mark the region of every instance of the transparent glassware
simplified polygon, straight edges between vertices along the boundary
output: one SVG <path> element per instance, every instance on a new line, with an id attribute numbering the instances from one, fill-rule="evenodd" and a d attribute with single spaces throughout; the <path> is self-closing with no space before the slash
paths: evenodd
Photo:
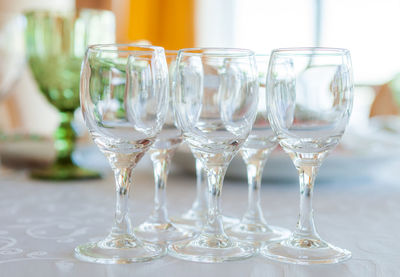
<path id="1" fill-rule="evenodd" d="M 274 50 L 271 55 L 267 80 L 267 102 L 269 106 L 268 113 L 269 120 L 282 148 L 288 153 L 299 173 L 300 189 L 300 208 L 299 219 L 295 230 L 288 239 L 278 242 L 271 243 L 260 250 L 261 254 L 271 259 L 290 263 L 305 264 L 337 263 L 348 259 L 352 256 L 349 251 L 336 247 L 320 238 L 314 224 L 312 202 L 314 183 L 319 168 L 329 153 L 340 141 L 350 117 L 353 99 L 353 83 L 351 59 L 349 51 L 344 49 L 324 48 L 290 48 Z"/>
<path id="2" fill-rule="evenodd" d="M 115 174 L 116 186 L 116 208 L 114 224 L 108 236 L 103 240 L 93 243 L 89 243 L 76 247 L 75 254 L 78 258 L 87 261 L 101 263 L 127 263 L 151 260 L 160 257 L 166 253 L 165 247 L 161 245 L 143 242 L 135 236 L 128 213 L 128 198 L 133 176 L 133 171 L 136 165 L 155 142 L 165 120 L 168 104 L 168 71 L 163 48 L 151 46 L 121 45 L 95 45 L 89 47 L 82 66 L 81 81 L 81 107 L 85 122 L 95 143 L 108 160 Z"/>
<path id="3" fill-rule="evenodd" d="M 150 149 L 149 152 L 153 165 L 155 184 L 155 189 L 154 206 L 153 211 L 146 221 L 135 228 L 135 234 L 143 240 L 162 243 L 168 243 L 174 241 L 181 240 L 189 237 L 193 234 L 187 230 L 181 228 L 173 223 L 169 218 L 167 208 L 167 199 L 166 195 L 167 179 L 171 162 L 176 150 L 182 142 L 182 131 L 176 128 L 172 106 L 172 98 L 170 97 L 167 116 L 163 127 L 156 140 Z M 172 75 L 175 69 L 177 55 L 178 51 L 174 51 L 166 50 L 165 53 L 169 71 L 170 81 L 170 95 L 172 91 Z"/>
<path id="4" fill-rule="evenodd" d="M 207 212 L 208 202 L 207 198 L 208 192 L 207 175 L 206 171 L 203 167 L 202 163 L 200 159 L 195 159 L 196 179 L 196 197 L 190 209 L 184 213 L 179 217 L 174 217 L 172 221 L 180 225 L 184 228 L 195 231 L 200 231 L 207 218 Z M 231 216 L 221 215 L 222 221 L 225 228 L 235 224 L 237 224 L 241 221 L 239 219 Z"/>
<path id="5" fill-rule="evenodd" d="M 227 228 L 227 233 L 232 236 L 241 239 L 250 241 L 254 243 L 258 246 L 261 244 L 284 239 L 290 235 L 289 230 L 279 227 L 269 225 L 265 219 L 262 211 L 260 194 L 262 174 L 264 167 L 271 153 L 276 147 L 278 143 L 275 133 L 271 129 L 267 116 L 266 95 L 266 79 L 269 60 L 269 55 L 256 54 L 256 59 L 259 82 L 259 99 L 256 118 L 251 133 L 240 150 L 241 156 L 246 165 L 248 180 L 248 204 L 247 209 L 239 223 Z"/>
<path id="6" fill-rule="evenodd" d="M 221 206 L 220 199 L 224 176 L 229 163 L 248 137 L 255 119 L 258 99 L 258 88 L 256 66 L 253 52 L 245 49 L 211 48 L 196 48 L 192 49 L 183 49 L 179 51 L 176 71 L 174 77 L 174 108 L 178 127 L 182 130 L 184 139 L 197 159 L 201 161 L 207 172 L 208 184 L 208 209 L 207 220 L 200 233 L 194 238 L 170 244 L 168 249 L 170 255 L 180 259 L 204 262 L 219 262 L 243 259 L 251 256 L 256 252 L 252 244 L 232 239 L 224 232 L 221 215 Z"/>
<path id="7" fill-rule="evenodd" d="M 172 221 L 185 227 L 186 228 L 194 230 L 200 230 L 203 224 L 207 217 L 207 178 L 205 170 L 203 168 L 201 160 L 197 159 L 195 160 L 196 180 L 196 194 L 195 199 L 190 209 L 185 212 L 180 216 L 172 218 Z"/>
<path id="8" fill-rule="evenodd" d="M 66 12 L 38 10 L 25 12 L 27 25 L 25 34 L 27 55 L 30 68 L 39 88 L 50 104 L 58 110 L 60 115 L 60 124 L 54 134 L 54 146 L 56 150 L 56 160 L 49 168 L 33 170 L 31 176 L 38 179 L 61 180 L 95 178 L 100 177 L 99 173 L 87 170 L 78 166 L 73 162 L 72 155 L 75 148 L 76 138 L 76 133 L 71 124 L 74 117 L 74 112 L 79 106 L 79 82 L 81 65 L 87 46 L 99 43 L 115 43 L 115 19 L 112 12 L 103 10 L 82 9 L 78 12 Z"/>

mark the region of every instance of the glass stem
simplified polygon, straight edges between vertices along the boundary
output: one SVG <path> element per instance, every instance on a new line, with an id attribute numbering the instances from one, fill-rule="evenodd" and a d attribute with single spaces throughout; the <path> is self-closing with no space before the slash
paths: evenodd
<path id="1" fill-rule="evenodd" d="M 60 112 L 60 116 L 61 118 L 60 123 L 54 134 L 54 144 L 56 151 L 56 163 L 61 164 L 72 164 L 72 154 L 75 147 L 76 134 L 72 126 L 72 123 L 74 116 L 73 112 Z"/>
<path id="2" fill-rule="evenodd" d="M 300 211 L 299 218 L 294 235 L 296 237 L 308 238 L 313 239 L 319 239 L 314 223 L 312 203 L 312 200 L 314 184 L 315 179 L 319 166 L 311 165 L 300 165 L 298 168 L 299 173 L 300 191 Z"/>
<path id="3" fill-rule="evenodd" d="M 167 179 L 172 157 L 175 151 L 168 149 L 164 150 L 152 150 L 154 151 L 151 155 L 154 171 L 155 186 L 154 209 L 151 218 L 152 222 L 163 224 L 168 223 L 169 221 L 167 209 L 167 204 L 166 191 Z"/>
<path id="4" fill-rule="evenodd" d="M 110 236 L 115 237 L 119 237 L 125 235 L 133 235 L 131 221 L 128 214 L 128 210 L 129 191 L 132 178 L 133 167 L 129 168 L 115 168 L 114 171 L 116 183 L 116 202 L 115 221 Z"/>
<path id="5" fill-rule="evenodd" d="M 192 206 L 192 210 L 198 211 L 201 212 L 207 209 L 207 185 L 206 181 L 207 177 L 201 161 L 198 159 L 196 159 L 196 198 Z"/>
<path id="6" fill-rule="evenodd" d="M 262 211 L 261 207 L 260 194 L 262 174 L 266 161 L 266 159 L 261 161 L 251 162 L 247 163 L 248 191 L 248 205 L 247 210 L 244 215 L 242 221 L 243 223 L 252 224 L 266 224 Z"/>
<path id="7" fill-rule="evenodd" d="M 206 224 L 203 229 L 203 232 L 212 236 L 219 236 L 226 237 L 223 227 L 221 212 L 221 194 L 223 183 L 224 177 L 228 166 L 223 166 L 214 166 L 207 169 L 208 185 L 208 211 L 207 220 Z"/>

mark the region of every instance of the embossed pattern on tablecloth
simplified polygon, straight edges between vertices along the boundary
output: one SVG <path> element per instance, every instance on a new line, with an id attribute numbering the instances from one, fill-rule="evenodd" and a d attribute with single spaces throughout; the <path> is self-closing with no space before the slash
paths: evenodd
<path id="1" fill-rule="evenodd" d="M 167 257 L 152 262 L 124 265 L 100 265 L 80 262 L 73 255 L 74 246 L 89 240 L 97 240 L 105 236 L 112 223 L 114 208 L 114 190 L 112 176 L 102 180 L 61 183 L 34 181 L 20 175 L 0 179 L 0 276 L 136 276 L 185 276 L 189 273 L 193 276 L 383 276 L 400 276 L 400 183 L 393 172 L 393 177 L 377 178 L 362 180 L 338 180 L 319 185 L 317 180 L 314 205 L 317 228 L 322 237 L 337 246 L 349 249 L 353 254 L 353 259 L 348 262 L 336 265 L 300 266 L 272 262 L 258 256 L 248 260 L 221 264 L 202 264 L 182 261 Z M 298 184 L 264 184 L 262 190 L 262 203 L 267 219 L 272 224 L 294 229 L 298 211 Z M 135 177 L 132 193 L 131 210 L 134 224 L 139 224 L 151 211 L 153 199 L 153 177 L 149 171 L 138 171 Z M 190 206 L 195 194 L 194 177 L 171 174 L 167 190 L 170 214 L 173 215 L 183 211 Z M 226 180 L 223 190 L 223 211 L 230 215 L 240 216 L 245 209 L 247 198 L 247 188 L 244 181 Z"/>

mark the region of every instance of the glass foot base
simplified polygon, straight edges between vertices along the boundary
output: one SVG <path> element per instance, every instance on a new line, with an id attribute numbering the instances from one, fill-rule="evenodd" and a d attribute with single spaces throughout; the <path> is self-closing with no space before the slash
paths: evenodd
<path id="1" fill-rule="evenodd" d="M 183 214 L 179 217 L 175 217 L 171 218 L 171 221 L 175 224 L 185 229 L 187 229 L 191 231 L 196 231 L 201 230 L 203 223 L 206 219 L 207 215 L 207 211 L 201 210 L 189 209 L 188 211 Z"/>
<path id="2" fill-rule="evenodd" d="M 266 225 L 261 223 L 259 224 L 249 224 L 239 223 L 241 224 L 234 225 L 226 229 L 227 234 L 238 239 L 253 242 L 257 246 L 262 245 L 260 244 L 268 243 L 285 239 L 289 237 L 291 233 L 290 231 L 284 228 L 273 226 Z"/>
<path id="3" fill-rule="evenodd" d="M 58 181 L 69 180 L 92 179 L 96 178 L 100 178 L 100 173 L 81 168 L 73 164 L 53 164 L 50 168 L 38 169 L 31 171 L 30 176 L 35 179 L 52 180 Z"/>
<path id="4" fill-rule="evenodd" d="M 157 223 L 145 222 L 140 225 L 134 230 L 135 234 L 141 239 L 146 241 L 162 243 L 167 243 L 182 240 L 192 237 L 194 233 L 180 228 L 169 222 L 165 223 Z"/>
<path id="5" fill-rule="evenodd" d="M 291 238 L 291 239 L 286 240 L 269 244 L 260 250 L 260 254 L 272 260 L 296 264 L 332 264 L 342 262 L 351 258 L 351 253 L 347 250 L 339 248 L 320 240 L 310 239 L 301 239 L 299 238 L 295 239 Z"/>
<path id="6" fill-rule="evenodd" d="M 169 253 L 172 256 L 179 259 L 198 262 L 213 263 L 218 263 L 226 261 L 242 260 L 251 257 L 255 254 L 255 248 L 249 243 L 232 240 L 224 236 L 219 237 L 211 236 L 207 236 L 202 234 L 193 239 L 173 243 L 168 247 Z"/>
<path id="7" fill-rule="evenodd" d="M 198 210 L 190 209 L 179 217 L 174 218 L 174 221 L 178 222 L 187 223 L 185 222 L 189 223 L 193 222 L 202 221 L 207 217 L 207 210 Z"/>
<path id="8" fill-rule="evenodd" d="M 174 223 L 181 226 L 186 229 L 193 230 L 200 230 L 203 225 L 203 222 L 205 222 L 207 217 L 207 211 L 201 212 L 190 209 L 189 211 L 185 213 L 180 217 L 174 217 L 170 220 Z M 222 221 L 224 225 L 225 229 L 231 226 L 239 223 L 241 221 L 237 218 L 236 218 L 228 216 L 222 216 Z"/>
<path id="9" fill-rule="evenodd" d="M 166 250 L 164 246 L 160 245 L 142 242 L 132 237 L 122 237 L 124 238 L 111 239 L 107 238 L 99 242 L 83 244 L 75 248 L 75 256 L 79 259 L 84 261 L 105 264 L 122 264 L 148 261 L 162 257 L 166 254 Z"/>
<path id="10" fill-rule="evenodd" d="M 229 216 L 222 215 L 222 223 L 223 221 L 224 228 L 228 228 L 233 225 L 239 224 L 240 223 L 240 219 L 238 218 L 233 217 Z"/>

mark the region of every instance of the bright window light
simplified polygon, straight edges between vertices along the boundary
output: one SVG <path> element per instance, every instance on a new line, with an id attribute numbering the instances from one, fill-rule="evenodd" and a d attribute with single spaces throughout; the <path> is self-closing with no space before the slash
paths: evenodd
<path id="1" fill-rule="evenodd" d="M 197 45 L 202 46 L 217 46 L 250 48 L 257 52 L 268 53 L 274 48 L 300 46 L 314 46 L 316 42 L 316 19 L 319 11 L 321 17 L 320 32 L 320 45 L 330 47 L 341 47 L 350 49 L 352 54 L 354 74 L 356 84 L 369 85 L 375 85 L 384 83 L 392 79 L 394 75 L 400 72 L 400 42 L 398 14 L 400 10 L 400 0 L 349 0 L 345 1 L 331 0 L 197 0 Z M 321 10 L 316 9 L 319 2 Z"/>

